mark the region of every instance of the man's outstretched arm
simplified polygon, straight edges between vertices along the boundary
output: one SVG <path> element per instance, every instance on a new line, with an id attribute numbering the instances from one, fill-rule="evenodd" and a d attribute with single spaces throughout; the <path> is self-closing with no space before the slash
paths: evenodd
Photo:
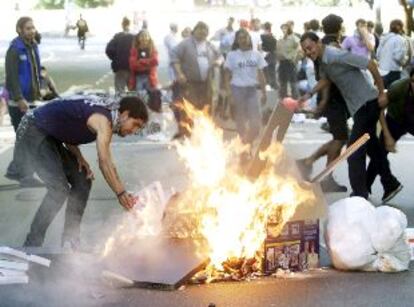
<path id="1" fill-rule="evenodd" d="M 99 165 L 101 171 L 107 183 L 117 196 L 119 202 L 126 210 L 132 209 L 134 202 L 133 197 L 128 193 L 126 191 L 123 184 L 119 178 L 116 168 L 113 162 L 110 148 L 110 144 L 112 139 L 112 128 L 108 119 L 104 116 L 100 114 L 93 114 L 88 120 L 88 126 L 96 132 L 97 136 L 96 144 L 97 148 Z"/>

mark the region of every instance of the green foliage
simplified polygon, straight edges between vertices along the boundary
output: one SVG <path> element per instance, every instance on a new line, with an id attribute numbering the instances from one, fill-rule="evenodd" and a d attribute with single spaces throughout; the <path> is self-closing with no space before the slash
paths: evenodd
<path id="1" fill-rule="evenodd" d="M 79 7 L 86 8 L 106 7 L 113 4 L 114 0 L 76 0 L 74 1 Z"/>
<path id="2" fill-rule="evenodd" d="M 65 0 L 40 0 L 37 6 L 37 8 L 52 9 L 61 9 L 65 6 L 64 5 Z"/>

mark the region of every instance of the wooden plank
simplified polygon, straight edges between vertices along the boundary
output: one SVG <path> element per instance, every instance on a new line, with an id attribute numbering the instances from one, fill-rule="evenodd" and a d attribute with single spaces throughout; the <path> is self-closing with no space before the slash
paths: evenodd
<path id="1" fill-rule="evenodd" d="M 261 160 L 259 156 L 260 152 L 265 151 L 269 146 L 272 140 L 273 133 L 277 128 L 276 137 L 276 141 L 283 142 L 283 140 L 289 127 L 293 114 L 293 112 L 288 109 L 282 104 L 276 104 L 268 121 L 260 136 L 258 144 L 254 152 L 252 159 L 248 165 L 246 173 L 249 177 L 257 178 L 260 173 L 265 165 L 266 161 Z"/>

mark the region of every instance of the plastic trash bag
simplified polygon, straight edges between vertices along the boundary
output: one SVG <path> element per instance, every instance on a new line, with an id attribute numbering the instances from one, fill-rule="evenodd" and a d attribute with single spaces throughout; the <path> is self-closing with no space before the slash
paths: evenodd
<path id="1" fill-rule="evenodd" d="M 388 206 L 384 206 L 376 208 L 369 202 L 363 198 L 357 197 L 352 197 L 340 200 L 331 205 L 329 209 L 328 220 L 326 226 L 326 239 L 328 250 L 335 268 L 343 270 L 355 270 L 370 271 L 393 272 L 403 271 L 408 269 L 410 258 L 410 253 L 409 246 L 406 239 L 405 230 L 407 226 L 407 219 L 404 213 L 397 209 Z"/>

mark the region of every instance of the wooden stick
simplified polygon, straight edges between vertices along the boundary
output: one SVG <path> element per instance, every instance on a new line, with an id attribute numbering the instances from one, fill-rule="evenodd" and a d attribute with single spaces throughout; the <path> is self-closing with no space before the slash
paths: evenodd
<path id="1" fill-rule="evenodd" d="M 370 139 L 370 137 L 368 133 L 366 133 L 362 136 L 351 145 L 339 156 L 333 161 L 320 173 L 311 180 L 311 182 L 320 182 L 327 176 L 336 168 L 338 164 L 349 157 L 362 146 Z"/>
<path id="2" fill-rule="evenodd" d="M 273 134 L 276 128 L 278 128 L 276 138 L 278 142 L 282 142 L 287 131 L 293 115 L 293 112 L 288 109 L 281 103 L 276 103 L 271 115 L 267 123 L 260 136 L 258 144 L 254 152 L 252 160 L 248 164 L 246 172 L 247 175 L 253 178 L 257 178 L 264 167 L 266 161 L 262 161 L 259 156 L 261 151 L 265 151 L 271 143 Z"/>

